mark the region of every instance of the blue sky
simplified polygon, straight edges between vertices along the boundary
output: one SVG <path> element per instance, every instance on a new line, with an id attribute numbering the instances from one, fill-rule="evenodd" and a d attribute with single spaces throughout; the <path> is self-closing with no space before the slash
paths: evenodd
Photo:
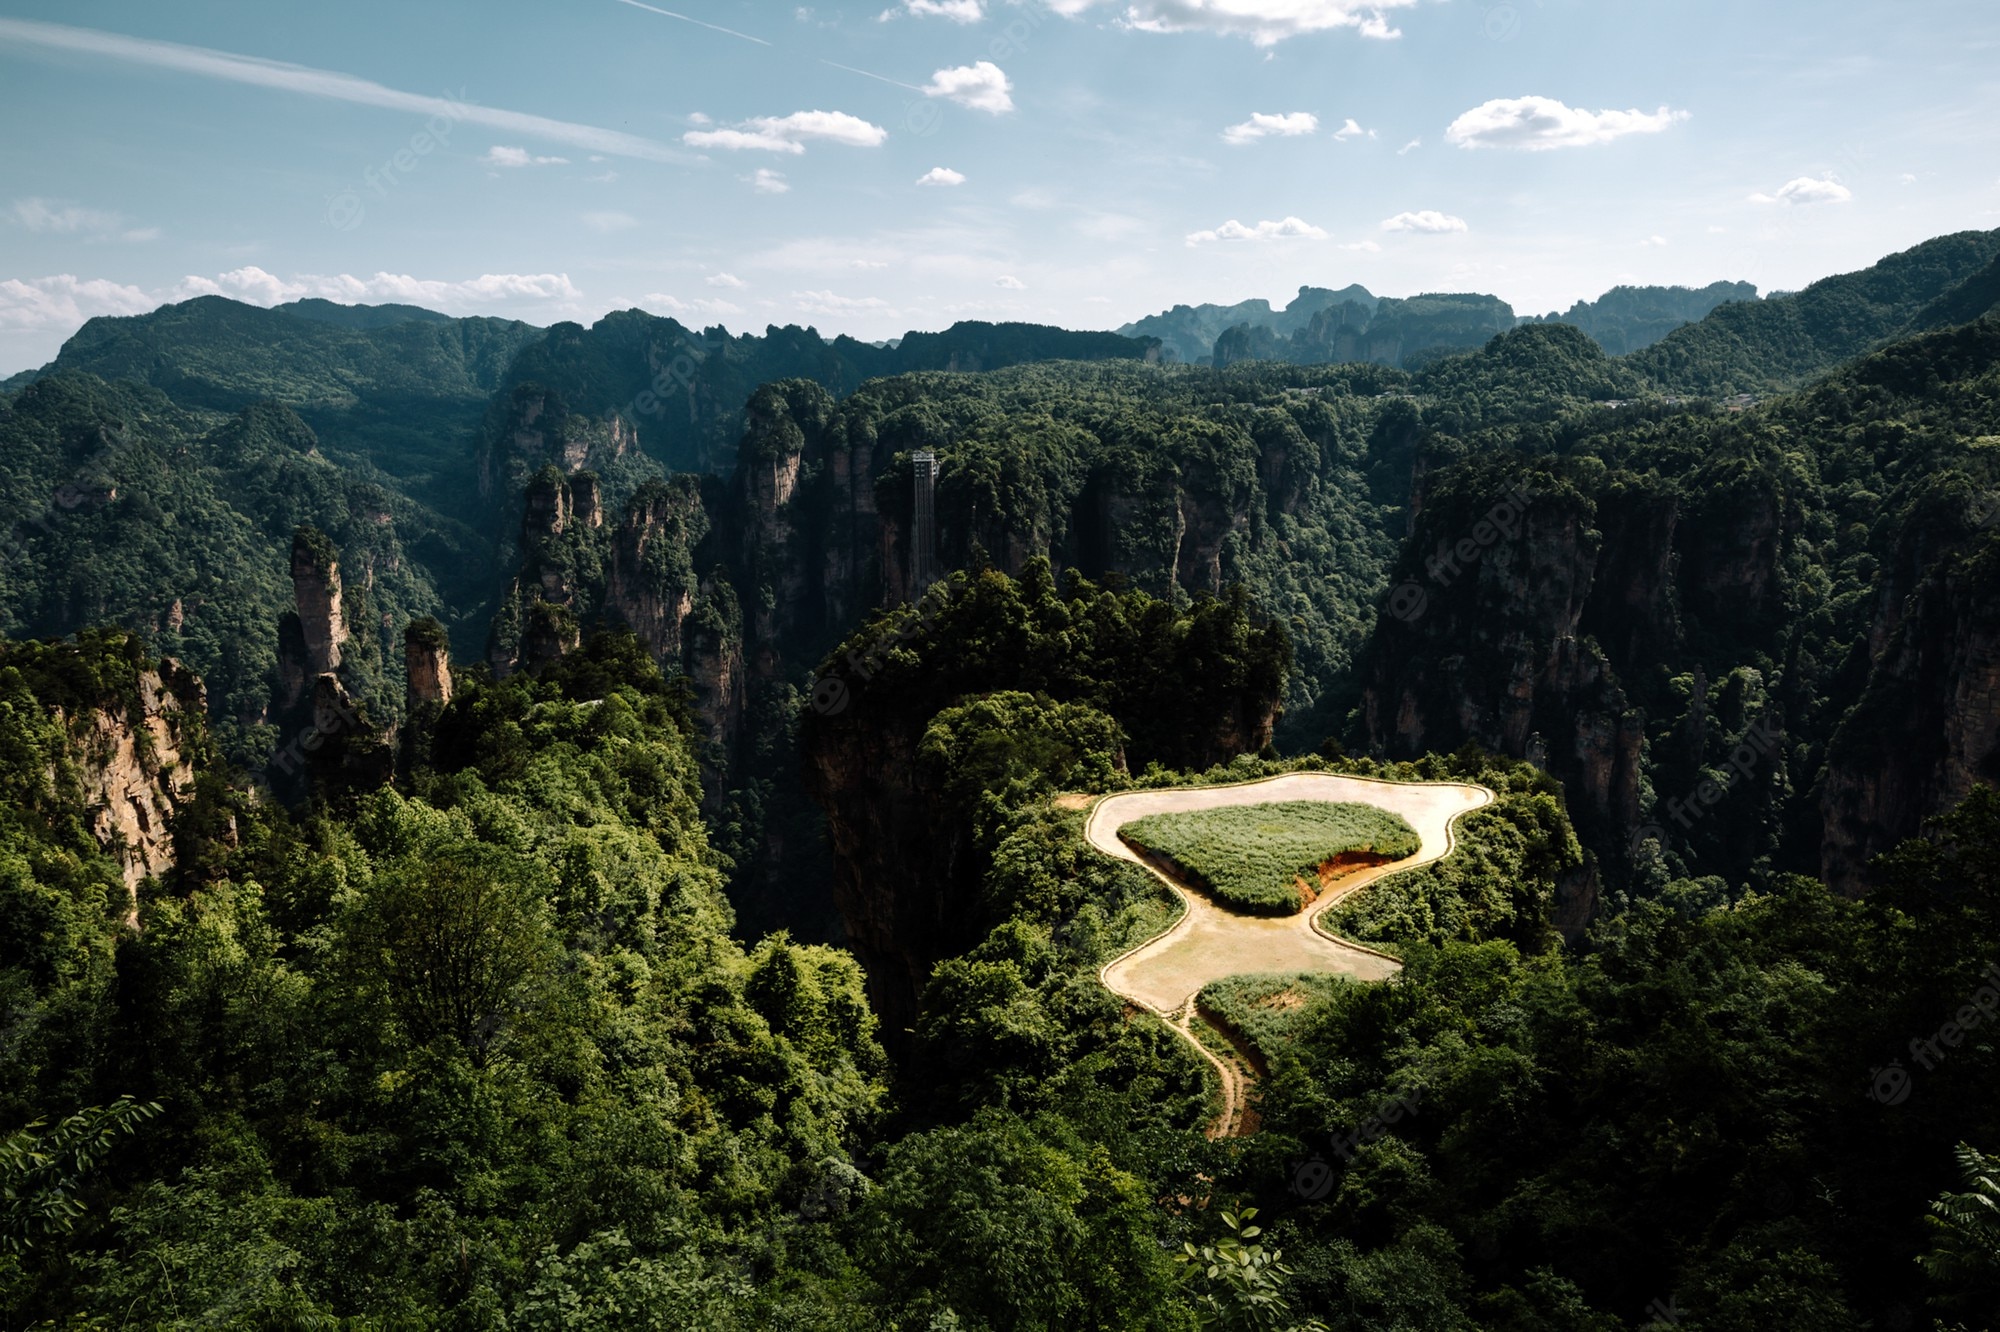
<path id="1" fill-rule="evenodd" d="M 875 339 L 973 317 L 1108 328 L 1179 302 L 1287 299 L 1300 284 L 1494 292 L 1527 313 L 1562 307 L 1622 282 L 1702 284 L 1722 277 L 1787 289 L 1951 230 L 2000 227 L 2000 7 L 1983 0 L 1888 4 L 1421 0 L 901 0 L 796 6 L 729 0 L 499 0 L 305 5 L 288 0 L 0 0 L 0 375 L 46 361 L 84 319 L 214 290 L 264 304 L 310 294 L 555 322 L 633 306 L 738 331 L 795 321 Z"/>

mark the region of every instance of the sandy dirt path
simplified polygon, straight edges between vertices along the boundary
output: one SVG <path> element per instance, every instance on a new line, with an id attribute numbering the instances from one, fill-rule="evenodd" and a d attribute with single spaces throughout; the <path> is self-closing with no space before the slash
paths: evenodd
<path id="1" fill-rule="evenodd" d="M 1484 787 L 1454 783 L 1399 783 L 1322 773 L 1295 773 L 1239 785 L 1122 793 L 1097 800 L 1085 825 L 1085 837 L 1099 852 L 1140 865 L 1168 886 L 1186 906 L 1183 914 L 1169 930 L 1103 966 L 1099 979 L 1116 994 L 1158 1014 L 1197 1047 L 1222 1076 L 1225 1106 L 1216 1131 L 1229 1135 L 1242 1123 L 1246 1090 L 1233 1070 L 1226 1070 L 1176 1019 L 1192 1014 L 1194 996 L 1211 981 L 1241 973 L 1307 971 L 1342 974 L 1368 981 L 1391 977 L 1400 965 L 1383 953 L 1333 937 L 1319 928 L 1319 918 L 1334 903 L 1383 877 L 1436 861 L 1451 850 L 1455 819 L 1494 800 Z M 1123 824 L 1149 815 L 1295 800 L 1365 803 L 1402 815 L 1420 835 L 1420 850 L 1409 858 L 1353 874 L 1303 912 L 1281 918 L 1238 913 L 1156 867 L 1119 839 L 1117 831 Z"/>

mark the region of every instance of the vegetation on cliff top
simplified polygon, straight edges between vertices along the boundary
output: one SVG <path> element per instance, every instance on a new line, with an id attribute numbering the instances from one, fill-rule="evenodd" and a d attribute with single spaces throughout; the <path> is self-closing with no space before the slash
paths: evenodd
<path id="1" fill-rule="evenodd" d="M 1319 895 L 1321 869 L 1361 863 L 1402 859 L 1417 852 L 1421 840 L 1404 818 L 1371 805 L 1302 801 L 1288 801 L 1144 817 L 1121 826 L 1118 835 L 1127 842 L 1167 859 L 1200 887 L 1229 905 L 1258 914 L 1284 915 L 1296 912 Z"/>

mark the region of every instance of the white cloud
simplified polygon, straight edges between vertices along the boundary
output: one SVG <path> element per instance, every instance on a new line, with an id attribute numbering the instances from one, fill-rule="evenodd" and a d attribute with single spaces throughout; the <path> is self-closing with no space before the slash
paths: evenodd
<path id="1" fill-rule="evenodd" d="M 994 284 L 997 287 L 1010 290 L 1026 290 L 1026 284 L 1016 277 L 1009 275 L 1004 275 L 995 279 Z"/>
<path id="2" fill-rule="evenodd" d="M 1288 217 L 1280 221 L 1262 220 L 1253 227 L 1233 219 L 1212 230 L 1199 231 L 1188 235 L 1185 242 L 1190 246 L 1217 241 L 1261 241 L 1292 238 L 1326 240 L 1327 232 L 1296 217 Z"/>
<path id="3" fill-rule="evenodd" d="M 1468 224 L 1461 218 L 1433 210 L 1403 212 L 1384 220 L 1380 225 L 1384 232 L 1411 232 L 1429 234 L 1440 234 L 1469 231 Z"/>
<path id="4" fill-rule="evenodd" d="M 1347 118 L 1341 128 L 1333 132 L 1331 137 L 1337 141 L 1345 141 L 1349 139 L 1364 136 L 1374 138 L 1376 133 L 1371 130 L 1365 130 L 1352 118 Z"/>
<path id="5" fill-rule="evenodd" d="M 123 215 L 115 212 L 85 207 L 69 201 L 33 197 L 14 201 L 10 210 L 14 222 L 32 232 L 82 236 L 89 240 L 115 240 L 141 242 L 159 239 L 159 228 L 129 228 Z"/>
<path id="6" fill-rule="evenodd" d="M 886 311 L 890 309 L 888 302 L 874 297 L 852 298 L 837 295 L 829 290 L 812 291 L 793 291 L 792 298 L 801 310 L 811 313 L 830 314 L 844 314 L 875 311 Z"/>
<path id="7" fill-rule="evenodd" d="M 12 279 L 0 280 L 0 330 L 75 330 L 90 318 L 102 315 L 126 316 L 145 313 L 161 303 L 160 299 L 136 287 L 98 279 L 85 280 L 66 274 L 23 280 Z"/>
<path id="8" fill-rule="evenodd" d="M 183 300 L 202 295 L 223 295 L 252 304 L 271 305 L 314 296 L 344 303 L 411 303 L 450 313 L 503 300 L 576 301 L 582 296 L 565 274 L 491 274 L 460 282 L 418 279 L 412 276 L 378 272 L 371 277 L 300 275 L 288 281 L 252 265 L 212 277 L 186 276 L 165 299 Z"/>
<path id="9" fill-rule="evenodd" d="M 681 138 L 690 147 L 722 149 L 731 151 L 756 150 L 795 154 L 804 153 L 806 140 L 822 140 L 858 147 L 877 147 L 889 137 L 886 129 L 844 112 L 800 111 L 784 117 L 755 117 L 734 128 L 688 131 Z"/>
<path id="10" fill-rule="evenodd" d="M 1253 113 L 1248 120 L 1226 128 L 1222 134 L 1224 140 L 1233 145 L 1244 145 L 1268 136 L 1288 137 L 1310 135 L 1318 129 L 1317 115 L 1306 112 L 1288 113 Z"/>
<path id="11" fill-rule="evenodd" d="M 757 193 L 772 195 L 781 195 L 789 192 L 791 187 L 783 173 L 767 168 L 759 168 L 747 179 Z"/>
<path id="12" fill-rule="evenodd" d="M 1150 32 L 1204 31 L 1220 35 L 1245 36 L 1259 46 L 1272 46 L 1288 38 L 1342 28 L 1355 28 L 1362 36 L 1381 39 L 1399 38 L 1401 32 L 1389 26 L 1384 11 L 1414 5 L 1418 0 L 1112 0 L 1125 6 L 1119 21 L 1124 26 Z M 1050 0 L 1052 9 L 1066 16 L 1077 16 L 1107 0 Z"/>
<path id="13" fill-rule="evenodd" d="M 993 62 L 982 60 L 971 65 L 939 69 L 933 75 L 931 81 L 922 91 L 929 97 L 943 97 L 967 107 L 997 115 L 1012 111 L 1015 107 L 1010 95 L 1012 86 L 1006 74 Z"/>
<path id="14" fill-rule="evenodd" d="M 887 261 L 856 258 L 847 261 L 847 266 L 854 269 L 871 271 L 885 269 L 889 266 Z"/>
<path id="15" fill-rule="evenodd" d="M 715 288 L 742 289 L 747 285 L 743 280 L 727 272 L 719 272 L 710 276 L 705 280 L 707 285 Z"/>
<path id="16" fill-rule="evenodd" d="M 1422 147 L 1422 142 L 1421 138 L 1414 138 L 1398 150 L 1398 156 L 1405 155 L 1414 150 Z"/>
<path id="17" fill-rule="evenodd" d="M 1903 173 L 1899 175 L 1899 183 L 1905 185 L 1915 184 L 1918 179 L 1917 175 L 1913 173 Z"/>
<path id="18" fill-rule="evenodd" d="M 964 174 L 950 168 L 940 166 L 933 168 L 914 182 L 921 186 L 930 186 L 953 187 L 964 184 L 967 178 Z"/>
<path id="19" fill-rule="evenodd" d="M 1371 240 L 1363 240 L 1358 242 L 1343 244 L 1338 247 L 1343 251 L 1373 253 L 1380 253 L 1382 248 L 1378 242 Z"/>
<path id="20" fill-rule="evenodd" d="M 1852 190 L 1829 178 L 1798 177 L 1788 182 L 1773 195 L 1758 193 L 1750 196 L 1751 201 L 1764 204 L 1779 203 L 1790 205 L 1809 205 L 1849 202 L 1853 197 Z"/>
<path id="21" fill-rule="evenodd" d="M 1600 144 L 1631 134 L 1660 132 L 1687 118 L 1689 113 L 1662 107 L 1655 112 L 1605 110 L 1594 112 L 1569 107 L 1548 97 L 1528 97 L 1490 100 L 1460 115 L 1446 130 L 1446 140 L 1463 148 L 1498 148 L 1534 151 Z"/>
<path id="22" fill-rule="evenodd" d="M 262 87 L 297 94 L 371 106 L 430 118 L 431 133 L 449 133 L 458 124 L 475 124 L 609 154 L 666 162 L 685 161 L 684 155 L 669 146 L 629 133 L 471 104 L 460 94 L 455 98 L 410 94 L 347 74 L 196 47 L 50 23 L 0 17 L 0 41 L 13 41 L 46 50 L 73 52 L 174 70 L 207 78 Z"/>
<path id="23" fill-rule="evenodd" d="M 905 11 L 911 15 L 943 17 L 959 23 L 975 23 L 984 17 L 984 0 L 904 0 Z M 894 15 L 891 10 L 884 18 Z"/>
<path id="24" fill-rule="evenodd" d="M 1653 247 L 1664 247 L 1670 244 L 1666 237 L 1658 235 L 1651 235 L 1640 242 L 1642 246 Z"/>
<path id="25" fill-rule="evenodd" d="M 522 168 L 530 166 L 557 165 L 568 165 L 568 159 L 558 156 L 536 156 L 519 147 L 500 145 L 493 145 L 481 160 L 487 165 L 506 168 Z"/>
<path id="26" fill-rule="evenodd" d="M 743 313 L 742 307 L 726 300 L 705 298 L 687 302 L 668 294 L 653 293 L 640 298 L 641 307 L 656 312 L 663 312 L 673 315 L 714 316 L 719 315 L 739 315 Z"/>
<path id="27" fill-rule="evenodd" d="M 608 234 L 634 228 L 640 225 L 638 219 L 622 211 L 592 211 L 581 214 L 581 220 L 587 228 L 600 234 Z"/>

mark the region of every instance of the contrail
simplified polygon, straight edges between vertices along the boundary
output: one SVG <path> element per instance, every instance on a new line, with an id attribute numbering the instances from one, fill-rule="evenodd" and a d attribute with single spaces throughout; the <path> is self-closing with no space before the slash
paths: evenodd
<path id="1" fill-rule="evenodd" d="M 820 63 L 839 69 L 867 77 L 918 93 L 924 93 L 925 89 L 864 70 L 821 58 Z M 634 3 L 636 0 L 625 0 L 626 3 Z"/>
<path id="2" fill-rule="evenodd" d="M 643 3 L 639 0 L 619 0 L 619 2 L 657 14 L 683 21 L 744 40 L 769 47 L 773 44 L 765 40 L 724 27 L 693 18 L 689 16 Z"/>
<path id="3" fill-rule="evenodd" d="M 57 24 L 0 18 L 0 39 L 39 48 L 78 52 L 174 70 L 207 78 L 252 85 L 299 94 L 482 125 L 564 143 L 602 153 L 663 162 L 685 163 L 693 159 L 686 153 L 654 140 L 609 129 L 466 103 L 461 92 L 458 99 L 402 92 L 352 75 L 210 49 Z"/>

